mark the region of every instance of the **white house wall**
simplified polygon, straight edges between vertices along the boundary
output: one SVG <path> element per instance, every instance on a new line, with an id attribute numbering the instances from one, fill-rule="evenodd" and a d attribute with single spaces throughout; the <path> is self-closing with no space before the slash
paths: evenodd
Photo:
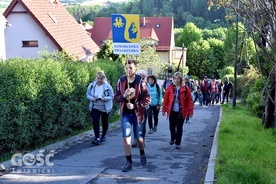
<path id="1" fill-rule="evenodd" d="M 160 61 L 168 63 L 170 63 L 170 55 L 169 51 L 166 51 L 162 52 L 156 52 L 160 59 Z"/>
<path id="2" fill-rule="evenodd" d="M 6 22 L 5 18 L 1 15 L 0 16 L 0 60 L 4 60 L 6 59 L 5 46 L 5 41 L 4 34 Z"/>
<path id="3" fill-rule="evenodd" d="M 12 26 L 8 30 L 7 28 L 5 32 L 6 54 L 6 59 L 18 57 L 29 58 L 38 58 L 39 56 L 38 52 L 45 50 L 45 46 L 47 46 L 47 51 L 51 52 L 58 49 L 50 39 L 45 33 L 37 24 L 28 13 L 22 13 L 24 9 L 21 5 L 17 4 L 7 18 L 7 19 Z M 34 41 L 34 40 L 38 41 L 38 47 L 22 47 L 22 41 Z M 20 13 L 13 13 L 17 11 L 22 11 Z"/>

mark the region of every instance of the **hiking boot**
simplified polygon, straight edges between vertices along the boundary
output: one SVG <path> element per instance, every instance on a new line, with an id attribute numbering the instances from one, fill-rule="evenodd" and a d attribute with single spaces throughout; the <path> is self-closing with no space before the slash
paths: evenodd
<path id="1" fill-rule="evenodd" d="M 174 144 L 174 141 L 172 140 L 170 140 L 169 144 L 172 145 Z"/>
<path id="2" fill-rule="evenodd" d="M 100 142 L 105 142 L 106 140 L 106 136 L 102 136 L 100 139 Z"/>
<path id="3" fill-rule="evenodd" d="M 157 127 L 156 125 L 153 129 L 154 133 L 155 132 L 157 131 Z"/>
<path id="4" fill-rule="evenodd" d="M 175 149 L 180 149 L 180 145 L 175 145 Z"/>
<path id="5" fill-rule="evenodd" d="M 153 133 L 153 129 L 151 128 L 149 132 L 149 134 L 152 134 Z"/>
<path id="6" fill-rule="evenodd" d="M 146 165 L 147 161 L 146 156 L 145 155 L 141 155 L 140 158 L 140 163 L 142 166 Z"/>
<path id="7" fill-rule="evenodd" d="M 95 138 L 91 143 L 94 145 L 100 145 L 100 139 L 99 138 Z"/>
<path id="8" fill-rule="evenodd" d="M 131 170 L 132 169 L 132 165 L 128 160 L 122 168 L 122 172 L 127 172 Z"/>

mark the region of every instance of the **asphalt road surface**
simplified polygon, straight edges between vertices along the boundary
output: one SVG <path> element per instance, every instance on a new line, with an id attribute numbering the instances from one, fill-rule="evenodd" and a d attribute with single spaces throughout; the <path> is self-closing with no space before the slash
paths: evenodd
<path id="1" fill-rule="evenodd" d="M 197 105 L 196 103 L 194 111 L 194 116 L 189 122 L 184 124 L 184 130 L 182 140 L 181 149 L 175 149 L 175 146 L 169 144 L 170 138 L 168 119 L 160 113 L 159 116 L 159 123 L 157 131 L 152 134 L 148 134 L 148 125 L 147 128 L 145 153 L 148 161 L 146 166 L 140 166 L 139 148 L 132 148 L 133 167 L 131 171 L 122 173 L 121 169 L 125 162 L 125 156 L 124 154 L 120 123 L 113 123 L 108 132 L 106 142 L 99 146 L 94 146 L 90 144 L 93 137 L 92 131 L 90 131 L 52 145 L 48 146 L 47 149 L 54 149 L 54 152 L 48 152 L 43 154 L 49 157 L 49 163 L 46 164 L 47 159 L 43 157 L 45 162 L 42 167 L 38 164 L 41 162 L 31 162 L 31 166 L 27 166 L 23 161 L 23 166 L 10 169 L 8 173 L 0 177 L 0 183 L 32 184 L 37 183 L 50 184 L 118 184 L 127 184 L 131 183 L 144 184 L 150 184 L 154 182 L 161 184 L 179 183 L 186 184 L 197 184 L 204 183 L 204 180 L 213 141 L 217 124 L 219 119 L 220 109 L 219 105 L 212 106 L 207 109 Z M 37 153 L 31 153 L 30 155 L 37 155 Z M 24 156 L 18 158 L 23 158 Z"/>

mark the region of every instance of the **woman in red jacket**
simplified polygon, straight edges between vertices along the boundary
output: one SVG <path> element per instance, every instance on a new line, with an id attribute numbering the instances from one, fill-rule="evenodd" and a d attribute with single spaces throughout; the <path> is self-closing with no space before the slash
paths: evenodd
<path id="1" fill-rule="evenodd" d="M 180 150 L 181 138 L 182 140 L 183 126 L 185 118 L 189 116 L 191 118 L 193 115 L 193 102 L 190 89 L 186 86 L 184 85 L 183 76 L 181 72 L 176 72 L 173 76 L 173 81 L 171 85 L 169 85 L 165 93 L 164 98 L 162 110 L 163 117 L 166 113 L 169 117 L 169 125 L 171 137 L 170 144 L 171 145 L 175 144 L 175 148 Z"/>

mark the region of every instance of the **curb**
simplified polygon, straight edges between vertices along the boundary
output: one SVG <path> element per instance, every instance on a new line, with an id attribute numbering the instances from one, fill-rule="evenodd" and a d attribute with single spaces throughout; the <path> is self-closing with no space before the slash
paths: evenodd
<path id="1" fill-rule="evenodd" d="M 218 121 L 217 125 L 213 142 L 210 155 L 209 160 L 205 177 L 205 181 L 204 184 L 213 184 L 215 181 L 214 177 L 215 171 L 215 164 L 217 153 L 217 138 L 220 125 L 221 118 L 222 112 L 222 108 L 220 108 L 219 120 Z"/>

